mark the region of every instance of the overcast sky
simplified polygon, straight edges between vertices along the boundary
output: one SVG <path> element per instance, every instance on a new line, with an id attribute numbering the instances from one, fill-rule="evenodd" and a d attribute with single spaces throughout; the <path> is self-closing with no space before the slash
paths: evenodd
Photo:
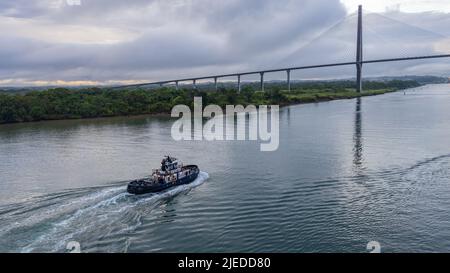
<path id="1" fill-rule="evenodd" d="M 355 54 L 356 17 L 352 15 L 360 2 L 364 7 L 364 59 L 400 56 L 450 53 L 450 0 L 341 0 L 131 0 L 127 1 L 119 0 L 1 0 L 0 5 L 0 86 L 60 84 L 65 85 L 130 83 L 262 69 L 325 63 L 336 61 L 353 61 Z M 368 76 L 426 74 L 449 76 L 450 59 L 430 61 L 419 61 L 390 64 L 366 65 L 363 70 Z M 298 79 L 350 77 L 354 75 L 354 67 L 301 71 L 293 76 Z M 275 74 L 268 77 L 276 78 L 284 75 Z"/>

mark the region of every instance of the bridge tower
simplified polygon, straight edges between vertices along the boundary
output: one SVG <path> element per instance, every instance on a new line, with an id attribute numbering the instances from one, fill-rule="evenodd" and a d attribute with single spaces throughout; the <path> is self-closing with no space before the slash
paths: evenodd
<path id="1" fill-rule="evenodd" d="M 362 90 L 362 64 L 363 59 L 362 30 L 362 5 L 358 5 L 358 14 L 357 35 L 357 39 L 356 60 L 356 73 L 357 71 L 356 80 L 356 88 L 357 92 L 361 92 Z"/>

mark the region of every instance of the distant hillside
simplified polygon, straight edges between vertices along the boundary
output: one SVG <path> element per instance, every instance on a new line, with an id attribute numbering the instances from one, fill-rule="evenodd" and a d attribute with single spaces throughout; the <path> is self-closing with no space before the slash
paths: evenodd
<path id="1" fill-rule="evenodd" d="M 419 83 L 420 85 L 429 84 L 449 83 L 450 81 L 448 77 L 427 76 L 419 76 L 412 75 L 408 76 L 384 77 L 364 77 L 364 83 L 369 85 L 374 82 L 388 82 L 397 80 L 402 81 L 413 81 Z M 297 87 L 308 86 L 312 84 L 320 85 L 326 83 L 340 83 L 348 88 L 352 88 L 355 80 L 354 78 L 347 79 L 314 80 L 291 80 L 291 86 L 293 90 Z M 0 87 L 0 94 L 25 94 L 34 91 L 41 91 L 58 88 L 58 86 L 42 86 L 38 87 Z M 285 86 L 285 80 L 274 80 L 270 81 L 265 81 L 265 87 L 278 86 L 283 89 Z M 210 81 L 205 83 L 197 83 L 198 89 L 207 90 L 214 89 L 214 84 Z M 224 88 L 235 88 L 237 83 L 236 81 L 227 81 L 225 82 L 219 82 L 219 87 Z M 260 84 L 259 81 L 242 82 L 242 86 L 250 86 L 254 88 L 258 88 Z M 94 86 L 78 86 L 76 87 L 60 87 L 70 90 L 80 90 L 90 88 L 94 88 Z M 143 89 L 160 89 L 159 84 L 154 86 L 147 86 Z M 191 83 L 187 82 L 179 84 L 183 87 L 192 87 Z"/>
<path id="2" fill-rule="evenodd" d="M 427 76 L 417 76 L 411 75 L 413 76 L 407 76 L 387 77 L 373 77 L 375 78 L 368 77 L 365 79 L 372 81 L 386 81 L 397 80 L 408 81 L 410 80 L 415 81 L 421 84 L 433 84 L 448 83 L 450 82 L 448 77 Z"/>

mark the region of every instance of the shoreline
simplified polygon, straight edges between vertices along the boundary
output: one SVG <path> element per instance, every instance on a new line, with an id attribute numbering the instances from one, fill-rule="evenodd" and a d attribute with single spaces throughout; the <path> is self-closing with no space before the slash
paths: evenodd
<path id="1" fill-rule="evenodd" d="M 354 95 L 350 93 L 345 95 L 351 95 L 349 96 L 336 97 L 326 96 L 321 97 L 313 93 L 315 99 L 305 100 L 305 101 L 279 102 L 278 104 L 281 108 L 289 106 L 298 105 L 317 103 L 334 101 L 339 100 L 352 99 L 364 97 L 375 96 L 402 91 L 410 88 L 405 89 L 381 90 L 374 90 L 364 91 L 361 93 L 355 93 Z M 34 121 L 28 121 L 10 122 L 0 123 L 0 126 L 4 126 L 18 124 L 36 124 L 48 122 L 75 121 L 88 120 L 103 120 L 112 119 L 129 118 L 152 117 L 160 117 L 171 118 L 171 112 L 161 112 L 159 113 L 147 113 L 132 115 L 121 115 L 105 116 L 81 118 L 76 118 L 46 119 Z M 324 92 L 323 94 L 333 95 L 333 93 L 329 92 Z M 261 104 L 256 104 L 256 106 L 263 105 Z M 288 94 L 288 91 L 284 91 Z"/>

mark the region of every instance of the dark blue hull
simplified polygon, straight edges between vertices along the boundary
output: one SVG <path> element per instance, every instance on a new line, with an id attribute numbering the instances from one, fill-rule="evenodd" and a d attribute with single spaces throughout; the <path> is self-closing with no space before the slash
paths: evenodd
<path id="1" fill-rule="evenodd" d="M 127 187 L 127 191 L 132 194 L 140 194 L 153 193 L 160 192 L 173 187 L 185 184 L 189 184 L 197 178 L 199 173 L 199 168 L 195 165 L 190 165 L 183 168 L 191 169 L 192 173 L 182 178 L 178 179 L 174 182 L 166 183 L 167 182 L 162 183 L 154 182 L 147 179 L 143 179 L 135 180 L 129 183 Z"/>

